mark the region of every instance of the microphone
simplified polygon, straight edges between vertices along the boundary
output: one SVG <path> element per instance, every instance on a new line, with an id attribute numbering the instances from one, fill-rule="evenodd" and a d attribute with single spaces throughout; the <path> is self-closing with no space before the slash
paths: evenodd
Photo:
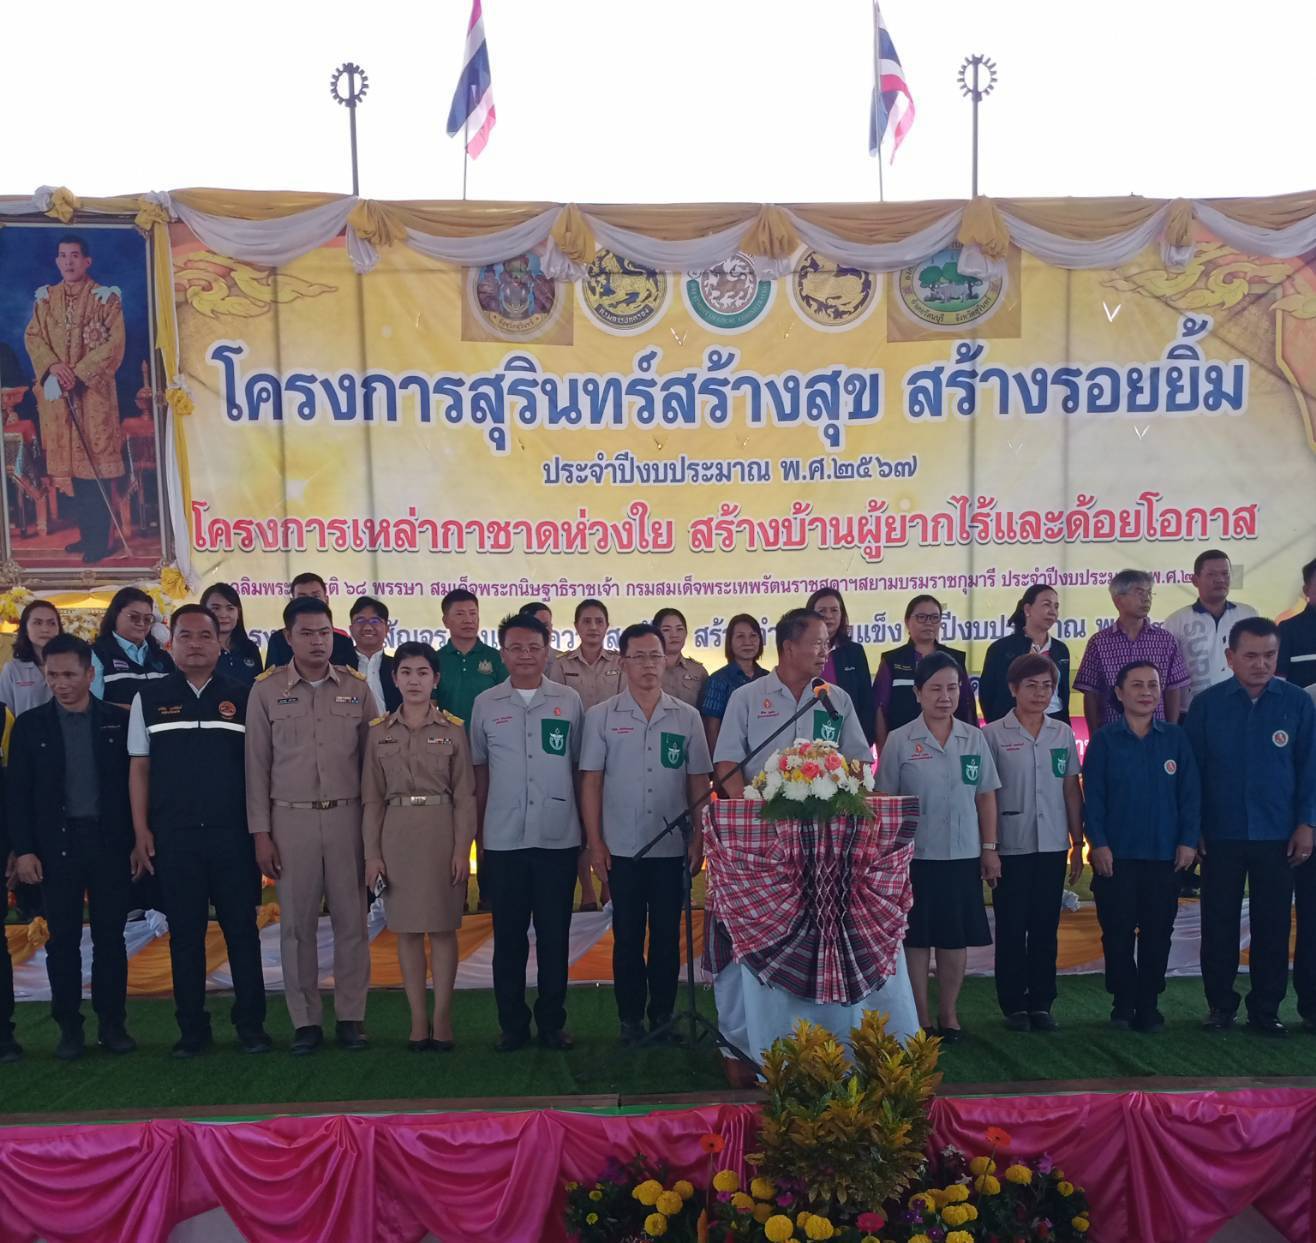
<path id="1" fill-rule="evenodd" d="M 836 710 L 828 693 L 828 685 L 822 677 L 813 678 L 811 685 L 812 692 L 815 698 L 822 706 L 833 720 L 839 720 L 842 714 Z"/>

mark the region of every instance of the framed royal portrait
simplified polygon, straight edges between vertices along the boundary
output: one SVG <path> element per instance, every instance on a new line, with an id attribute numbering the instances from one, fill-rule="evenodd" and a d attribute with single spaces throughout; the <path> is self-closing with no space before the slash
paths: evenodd
<path id="1" fill-rule="evenodd" d="M 20 575 L 25 585 L 54 587 L 138 579 L 155 574 L 168 554 L 161 388 L 157 380 L 151 247 L 132 224 L 42 221 L 7 220 L 0 229 L 0 402 L 4 435 L 3 549 L 8 579 Z"/>

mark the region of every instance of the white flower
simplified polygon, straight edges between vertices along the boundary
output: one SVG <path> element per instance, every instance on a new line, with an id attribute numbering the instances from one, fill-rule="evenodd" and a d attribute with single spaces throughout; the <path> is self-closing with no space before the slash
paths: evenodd
<path id="1" fill-rule="evenodd" d="M 862 781 L 862 785 L 865 790 L 871 792 L 875 789 L 875 773 L 874 766 L 870 765 L 864 765 L 864 775 Z"/>
<path id="2" fill-rule="evenodd" d="M 785 781 L 783 785 L 783 795 L 787 800 L 802 802 L 806 800 L 811 792 L 809 783 L 802 781 Z"/>
<path id="3" fill-rule="evenodd" d="M 860 787 L 859 780 L 852 776 L 845 776 L 840 783 L 842 789 L 851 794 L 856 794 Z"/>
<path id="4" fill-rule="evenodd" d="M 766 774 L 763 788 L 763 792 L 766 797 L 770 798 L 776 795 L 780 790 L 783 784 L 783 780 L 779 771 L 769 770 Z"/>
<path id="5" fill-rule="evenodd" d="M 836 788 L 829 778 L 821 776 L 812 780 L 809 786 L 810 793 L 815 797 L 824 800 L 830 800 L 836 794 Z"/>
<path id="6" fill-rule="evenodd" d="M 769 773 L 779 771 L 781 755 L 780 751 L 774 751 L 767 759 L 764 763 L 764 771 Z"/>
<path id="7" fill-rule="evenodd" d="M 744 800 L 749 801 L 763 801 L 764 796 L 758 789 L 751 785 L 745 788 L 743 795 Z"/>

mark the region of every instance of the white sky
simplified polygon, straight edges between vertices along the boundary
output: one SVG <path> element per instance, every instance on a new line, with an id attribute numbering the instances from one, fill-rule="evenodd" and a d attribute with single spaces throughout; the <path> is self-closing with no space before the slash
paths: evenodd
<path id="1" fill-rule="evenodd" d="M 469 0 L 399 3 L 386 0 L 179 0 L 151 9 L 77 0 L 51 5 L 14 1 L 5 6 L 0 193 L 28 193 L 40 184 L 64 184 L 84 196 L 202 185 L 349 191 L 347 113 L 328 98 L 329 72 L 346 58 L 364 64 L 372 85 L 359 114 L 363 195 L 380 198 L 453 198 L 461 196 L 461 144 L 442 132 L 460 63 Z M 1002 77 L 982 112 L 982 191 L 993 195 L 1260 195 L 1316 187 L 1311 95 L 1316 6 L 1311 0 L 1088 0 L 886 0 L 883 11 L 914 93 L 919 116 L 886 180 L 890 198 L 965 197 L 969 190 L 969 109 L 954 80 L 963 56 L 980 50 L 996 59 Z M 819 201 L 876 199 L 877 171 L 865 148 L 872 73 L 870 0 L 483 0 L 499 121 L 488 149 L 470 168 L 471 197 L 589 201 Z"/>

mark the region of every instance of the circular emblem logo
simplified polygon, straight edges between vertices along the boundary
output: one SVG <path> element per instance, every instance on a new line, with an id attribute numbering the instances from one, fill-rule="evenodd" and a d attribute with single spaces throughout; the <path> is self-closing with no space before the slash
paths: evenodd
<path id="1" fill-rule="evenodd" d="M 989 280 L 959 271 L 961 244 L 955 243 L 921 262 L 901 270 L 898 281 L 898 299 L 904 312 L 919 324 L 956 331 L 968 325 L 985 321 L 999 308 L 1006 285 L 1005 274 Z"/>
<path id="2" fill-rule="evenodd" d="M 562 713 L 562 709 L 559 707 L 554 707 L 554 717 L 561 717 Z"/>
<path id="3" fill-rule="evenodd" d="M 509 339 L 531 339 L 545 331 L 561 313 L 562 300 L 558 296 L 557 284 L 543 272 L 540 257 L 531 251 L 504 261 L 467 270 L 467 296 L 478 317 L 494 335 Z"/>
<path id="4" fill-rule="evenodd" d="M 916 743 L 913 749 L 913 754 L 921 754 L 924 750 L 923 743 Z"/>
<path id="5" fill-rule="evenodd" d="M 813 251 L 808 251 L 788 279 L 788 289 L 794 309 L 810 325 L 822 331 L 843 331 L 854 327 L 867 317 L 879 300 L 881 280 L 871 272 L 839 264 Z"/>
<path id="6" fill-rule="evenodd" d="M 750 257 L 741 251 L 729 259 L 687 279 L 683 285 L 683 293 L 687 307 L 695 318 L 724 334 L 735 334 L 749 329 L 770 308 L 774 295 L 774 282 L 760 278 Z"/>
<path id="7" fill-rule="evenodd" d="M 1169 775 L 1174 775 L 1177 771 L 1177 764 L 1175 760 L 1171 759 L 1167 759 L 1164 763 L 1164 771 Z"/>
<path id="8" fill-rule="evenodd" d="M 1289 734 L 1283 730 L 1276 730 L 1272 736 L 1272 742 L 1276 747 L 1281 748 L 1287 746 L 1289 739 Z"/>
<path id="9" fill-rule="evenodd" d="M 580 283 L 580 297 L 589 314 L 605 331 L 617 335 L 629 335 L 642 331 L 664 313 L 672 290 L 667 275 L 638 265 L 601 248 Z"/>
<path id="10" fill-rule="evenodd" d="M 233 719 L 236 715 L 236 707 L 231 701 L 222 701 L 217 708 L 218 714 L 225 719 Z"/>
<path id="11" fill-rule="evenodd" d="M 769 710 L 772 706 L 772 698 L 764 698 L 762 706 L 764 710 Z"/>

